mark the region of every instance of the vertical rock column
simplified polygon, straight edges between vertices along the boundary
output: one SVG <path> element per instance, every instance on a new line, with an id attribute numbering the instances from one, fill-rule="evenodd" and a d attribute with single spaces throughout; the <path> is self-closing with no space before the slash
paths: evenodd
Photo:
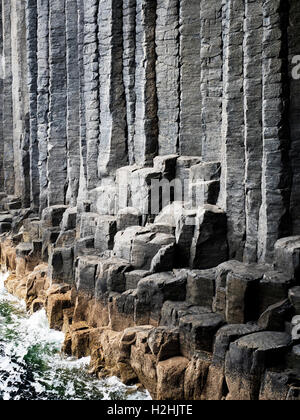
<path id="1" fill-rule="evenodd" d="M 136 20 L 136 0 L 124 0 L 123 3 L 123 77 L 125 90 L 126 102 L 127 128 L 128 160 L 130 165 L 134 164 L 134 143 L 135 121 L 135 102 L 136 98 L 135 91 L 135 60 L 136 38 L 136 30 L 135 26 Z"/>
<path id="2" fill-rule="evenodd" d="M 78 25 L 77 2 L 73 0 L 66 0 L 66 46 L 67 50 L 66 55 L 67 79 L 67 148 L 68 170 L 68 179 L 67 202 L 76 207 L 79 186 L 80 168 L 80 127 L 79 110 L 80 104 L 79 81 L 78 47 L 77 41 L 78 39 Z"/>
<path id="3" fill-rule="evenodd" d="M 299 122 L 300 108 L 300 80 L 291 79 L 290 93 L 291 97 L 291 102 L 290 106 L 291 112 L 290 117 L 291 139 L 291 159 L 293 175 L 293 184 L 291 200 L 291 210 L 293 234 L 296 235 L 300 235 L 300 216 L 299 218 L 300 210 L 300 126 Z M 300 2 L 297 0 L 290 0 L 290 16 L 289 39 L 289 43 L 290 63 L 292 63 L 292 58 L 300 53 Z"/>
<path id="4" fill-rule="evenodd" d="M 67 180 L 66 127 L 67 105 L 67 99 L 66 50 L 65 15 L 65 0 L 51 0 L 49 4 L 49 58 L 50 80 L 49 91 L 50 95 L 49 106 L 48 154 L 47 170 L 47 174 L 49 182 L 48 189 L 48 206 L 65 203 Z"/>
<path id="5" fill-rule="evenodd" d="M 3 76 L 4 80 L 3 85 L 3 98 L 5 98 L 3 105 L 3 131 L 4 149 L 3 153 L 4 181 L 4 189 L 7 194 L 14 195 L 14 189 L 15 180 L 14 173 L 14 161 L 13 138 L 13 110 L 12 87 L 12 60 L 11 37 L 11 1 L 2 0 L 2 15 L 3 45 Z"/>
<path id="6" fill-rule="evenodd" d="M 122 0 L 102 0 L 99 4 L 98 26 L 99 34 L 98 40 L 99 44 L 100 82 L 100 116 L 101 120 L 99 153 L 98 164 L 98 172 L 100 178 L 114 173 L 115 170 L 127 164 L 127 138 L 126 115 L 125 94 L 123 80 L 123 26 L 122 17 L 123 13 L 122 4 Z"/>
<path id="7" fill-rule="evenodd" d="M 200 85 L 201 81 L 200 48 L 201 43 L 200 34 L 200 0 L 180 0 L 180 60 L 180 124 L 180 154 L 190 156 L 199 156 L 202 152 L 201 93 Z"/>
<path id="8" fill-rule="evenodd" d="M 241 259 L 243 255 L 243 245 L 245 238 L 245 194 L 244 190 L 245 172 L 244 129 L 243 66 L 243 44 L 244 0 L 227 0 L 224 4 L 224 14 L 223 19 L 224 29 L 224 84 L 222 140 L 222 175 L 220 204 L 227 213 L 228 223 L 228 236 L 230 255 L 231 258 Z"/>
<path id="9" fill-rule="evenodd" d="M 158 104 L 159 136 L 159 155 L 166 155 L 173 154 L 178 152 L 179 138 L 179 109 L 180 93 L 178 83 L 180 74 L 179 65 L 179 0 L 157 0 L 156 46 L 157 61 L 156 68 L 156 77 Z"/>
<path id="10" fill-rule="evenodd" d="M 266 0 L 263 5 L 264 22 L 263 33 L 263 154 L 262 177 L 262 204 L 260 212 L 259 239 L 258 257 L 260 261 L 272 262 L 275 242 L 280 238 L 289 235 L 289 209 L 290 191 L 289 154 L 289 139 L 290 135 L 288 123 L 288 99 L 289 93 L 287 81 L 288 65 L 287 58 L 288 44 L 287 46 L 288 5 L 285 0 Z"/>
<path id="11" fill-rule="evenodd" d="M 223 56 L 222 33 L 222 0 L 203 2 L 200 3 L 200 29 L 201 41 L 200 50 L 201 62 L 201 98 L 202 104 L 200 105 L 201 115 L 199 119 L 202 123 L 202 152 L 203 160 L 208 161 L 216 161 L 220 160 L 221 156 L 222 132 L 221 134 L 222 122 L 222 107 L 223 85 Z"/>
<path id="12" fill-rule="evenodd" d="M 30 168 L 31 190 L 30 197 L 32 209 L 37 210 L 39 209 L 39 198 L 40 192 L 38 163 L 39 159 L 39 155 L 37 131 L 37 75 L 38 71 L 37 60 L 37 0 L 27 0 L 26 7 L 26 20 L 27 42 L 27 66 L 28 84 L 29 106 L 30 136 Z"/>
<path id="13" fill-rule="evenodd" d="M 86 130 L 85 107 L 84 82 L 84 63 L 83 59 L 84 39 L 84 8 L 83 4 L 84 0 L 77 0 L 78 22 L 77 36 L 78 48 L 78 56 L 79 78 L 79 124 L 80 126 L 79 131 L 80 165 L 79 190 L 78 193 L 78 201 L 83 201 L 86 199 L 87 187 L 87 161 L 86 138 Z"/>
<path id="14" fill-rule="evenodd" d="M 4 187 L 4 163 L 3 159 L 4 149 L 3 124 L 3 118 L 4 98 L 4 94 L 3 90 L 4 84 L 4 69 L 3 67 L 4 61 L 2 58 L 0 65 L 0 191 L 3 191 Z M 0 1 L 0 56 L 3 57 L 3 30 L 2 9 L 2 1 Z"/>
<path id="15" fill-rule="evenodd" d="M 261 190 L 261 182 L 262 176 L 261 172 L 262 162 L 262 58 L 263 17 L 262 6 L 262 0 L 258 0 L 254 2 L 246 0 L 245 7 L 245 17 L 244 58 L 244 99 L 245 133 L 246 173 L 245 179 L 246 203 L 246 241 L 244 258 L 248 262 L 256 262 L 257 258 L 258 234 L 258 229 L 259 213 L 262 199 Z"/>
<path id="16" fill-rule="evenodd" d="M 41 211 L 48 206 L 48 180 L 47 176 L 48 142 L 48 125 L 49 103 L 49 0 L 37 0 L 38 24 L 37 35 L 37 60 L 38 68 L 37 91 L 37 115 L 39 158 L 39 172 L 40 194 L 40 211 Z"/>
<path id="17" fill-rule="evenodd" d="M 24 208 L 29 207 L 30 203 L 30 167 L 29 144 L 30 137 L 28 88 L 27 83 L 27 64 L 26 25 L 25 8 L 26 2 L 21 2 L 17 0 L 11 0 L 11 43 L 12 87 L 13 111 L 13 137 L 14 159 L 15 189 L 15 195 L 22 198 L 22 204 Z"/>
<path id="18" fill-rule="evenodd" d="M 99 64 L 98 60 L 99 56 L 98 47 L 98 24 L 97 20 L 98 12 L 98 8 L 103 1 L 91 0 L 86 0 L 83 2 L 84 12 L 84 27 L 83 54 L 84 76 L 84 99 L 85 103 L 86 139 L 86 152 L 87 182 L 87 187 L 89 190 L 95 188 L 98 182 L 98 171 L 97 167 L 98 159 L 98 153 L 100 120 L 99 81 Z"/>
<path id="19" fill-rule="evenodd" d="M 153 162 L 153 158 L 157 155 L 158 147 L 158 130 L 157 107 L 156 80 L 155 63 L 156 65 L 155 40 L 156 12 L 157 4 L 156 0 L 146 1 L 148 0 L 140 0 L 137 2 L 136 25 L 136 75 L 135 79 L 136 99 L 136 112 L 134 144 L 134 148 L 135 162 L 139 165 L 151 166 Z"/>

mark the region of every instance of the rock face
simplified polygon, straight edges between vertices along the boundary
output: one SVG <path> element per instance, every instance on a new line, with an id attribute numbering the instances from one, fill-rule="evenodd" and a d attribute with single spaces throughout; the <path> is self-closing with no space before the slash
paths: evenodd
<path id="1" fill-rule="evenodd" d="M 290 400 L 299 399 L 300 234 L 299 159 L 299 81 L 292 79 L 292 62 L 300 47 L 300 2 L 295 0 L 0 0 L 0 222 L 1 266 L 11 272 L 6 284 L 10 291 L 25 299 L 29 310 L 35 311 L 45 306 L 51 327 L 66 332 L 64 351 L 77 357 L 91 355 L 91 370 L 99 376 L 116 374 L 126 383 L 141 382 L 157 399 L 279 399 Z"/>

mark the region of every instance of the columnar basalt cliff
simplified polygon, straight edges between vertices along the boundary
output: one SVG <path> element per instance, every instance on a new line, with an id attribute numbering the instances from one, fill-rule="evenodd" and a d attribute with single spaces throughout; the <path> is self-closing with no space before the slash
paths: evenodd
<path id="1" fill-rule="evenodd" d="M 0 201 L 1 266 L 11 272 L 6 284 L 10 291 L 26 300 L 28 310 L 36 311 L 45 306 L 51 327 L 66 332 L 64 351 L 77 357 L 91 355 L 91 372 L 99 376 L 116 374 L 126 383 L 141 383 L 157 399 L 300 400 L 300 81 L 292 78 L 292 57 L 300 53 L 300 0 L 0 0 L 0 42 L 1 60 L 0 83 Z"/>

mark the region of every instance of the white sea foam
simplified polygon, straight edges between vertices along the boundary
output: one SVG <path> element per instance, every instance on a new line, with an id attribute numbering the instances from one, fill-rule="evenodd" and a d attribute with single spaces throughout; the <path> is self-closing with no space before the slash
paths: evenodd
<path id="1" fill-rule="evenodd" d="M 1 272 L 0 277 L 0 399 L 6 400 L 31 399 L 65 399 L 69 400 L 98 399 L 108 400 L 115 399 L 126 399 L 130 400 L 143 399 L 150 399 L 149 393 L 137 391 L 135 387 L 124 386 L 116 377 L 100 380 L 88 374 L 89 358 L 78 360 L 64 357 L 60 352 L 64 339 L 64 334 L 50 329 L 44 309 L 30 316 L 26 312 L 24 303 L 8 293 L 4 286 L 4 282 L 9 274 Z"/>

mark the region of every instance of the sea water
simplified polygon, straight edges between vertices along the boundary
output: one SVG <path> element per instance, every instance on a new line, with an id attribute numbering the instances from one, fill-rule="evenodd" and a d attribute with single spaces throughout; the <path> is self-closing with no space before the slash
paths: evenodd
<path id="1" fill-rule="evenodd" d="M 90 359 L 86 358 L 79 360 L 65 357 L 60 351 L 64 340 L 64 334 L 50 329 L 44 309 L 32 315 L 27 314 L 25 303 L 8 293 L 4 286 L 4 282 L 8 274 L 0 273 L 0 400 L 140 400 L 151 399 L 147 392 L 137 391 L 136 387 L 128 387 L 121 383 L 117 378 L 113 377 L 104 380 L 100 380 L 89 374 L 88 370 Z"/>

